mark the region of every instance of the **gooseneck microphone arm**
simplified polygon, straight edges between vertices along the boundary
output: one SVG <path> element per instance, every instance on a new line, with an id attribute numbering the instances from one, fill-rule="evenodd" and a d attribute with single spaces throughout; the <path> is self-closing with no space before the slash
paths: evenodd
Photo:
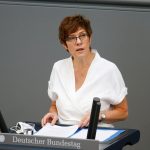
<path id="1" fill-rule="evenodd" d="M 88 128 L 87 139 L 95 139 L 97 127 L 98 122 L 99 118 L 99 114 L 101 106 L 100 99 L 101 98 L 95 97 L 93 100 L 93 102 L 91 112 L 89 126 Z"/>

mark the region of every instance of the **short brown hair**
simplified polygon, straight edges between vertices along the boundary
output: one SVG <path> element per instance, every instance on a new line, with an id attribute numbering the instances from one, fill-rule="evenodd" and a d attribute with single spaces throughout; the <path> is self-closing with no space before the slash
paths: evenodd
<path id="1" fill-rule="evenodd" d="M 86 18 L 81 15 L 75 15 L 73 16 L 68 16 L 64 18 L 60 24 L 59 29 L 59 39 L 61 44 L 65 44 L 66 46 L 66 38 L 71 34 L 77 31 L 79 27 L 80 29 L 80 27 L 84 29 L 85 29 L 85 30 L 90 38 L 91 34 L 92 34 L 91 24 L 90 26 L 90 21 Z"/>

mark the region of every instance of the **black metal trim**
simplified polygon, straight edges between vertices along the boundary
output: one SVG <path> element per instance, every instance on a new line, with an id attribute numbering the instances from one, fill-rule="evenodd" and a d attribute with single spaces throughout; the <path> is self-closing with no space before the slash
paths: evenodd
<path id="1" fill-rule="evenodd" d="M 131 0 L 5 0 L 6 3 L 6 1 L 9 2 L 32 2 L 36 3 L 34 2 L 38 3 L 43 2 L 41 3 L 45 2 L 47 3 L 51 2 L 56 3 L 71 4 L 86 4 L 91 5 L 89 4 L 96 5 L 108 5 L 123 6 L 139 7 L 150 7 L 150 0 L 137 0 L 135 1 Z M 1 1 L 2 1 L 4 0 L 0 0 Z"/>

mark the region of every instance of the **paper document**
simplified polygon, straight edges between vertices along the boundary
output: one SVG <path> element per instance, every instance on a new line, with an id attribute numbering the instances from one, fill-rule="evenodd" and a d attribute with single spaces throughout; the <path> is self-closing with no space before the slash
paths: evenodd
<path id="1" fill-rule="evenodd" d="M 78 127 L 78 125 L 68 126 L 63 126 L 53 125 L 53 126 L 49 123 L 46 124 L 46 125 L 33 135 L 47 136 L 62 137 L 68 137 L 77 131 Z"/>
<path id="2" fill-rule="evenodd" d="M 49 123 L 46 124 L 46 125 L 33 135 L 45 136 L 56 137 L 74 138 L 85 139 L 87 138 L 87 135 L 88 129 L 86 128 L 79 129 L 78 126 L 79 125 L 67 126 L 63 126 L 53 125 L 53 126 Z M 96 137 L 95 139 L 101 142 L 105 142 L 110 140 L 116 137 L 120 134 L 126 130 L 122 130 L 112 129 L 114 128 L 110 129 L 100 128 L 101 129 L 97 129 L 96 133 Z"/>
<path id="3" fill-rule="evenodd" d="M 124 130 L 120 130 L 110 129 L 97 129 L 96 134 L 96 135 L 95 139 L 101 142 L 105 142 L 110 140 L 114 138 L 120 134 L 120 133 L 124 132 Z M 86 139 L 87 137 L 87 135 L 88 129 L 83 129 L 78 132 L 72 135 L 71 138 L 75 138 Z"/>

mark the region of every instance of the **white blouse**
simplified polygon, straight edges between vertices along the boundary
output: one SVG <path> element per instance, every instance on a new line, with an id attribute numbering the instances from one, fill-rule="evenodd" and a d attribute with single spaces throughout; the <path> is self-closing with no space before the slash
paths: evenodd
<path id="1" fill-rule="evenodd" d="M 72 59 L 71 57 L 58 61 L 54 64 L 48 85 L 48 94 L 51 100 L 55 100 L 58 112 L 59 119 L 59 123 L 66 124 L 75 124 L 79 123 L 81 119 L 86 112 L 90 112 L 91 110 L 93 99 L 95 97 L 99 97 L 101 100 L 101 112 L 110 108 L 110 104 L 115 105 L 120 103 L 124 98 L 127 94 L 127 89 L 124 82 L 123 78 L 120 72 L 115 64 L 101 57 L 96 50 L 92 50 L 95 54 L 95 56 L 90 66 L 85 80 L 81 87 L 76 92 L 75 87 L 75 81 L 73 64 Z M 104 124 L 105 127 L 108 124 Z"/>

